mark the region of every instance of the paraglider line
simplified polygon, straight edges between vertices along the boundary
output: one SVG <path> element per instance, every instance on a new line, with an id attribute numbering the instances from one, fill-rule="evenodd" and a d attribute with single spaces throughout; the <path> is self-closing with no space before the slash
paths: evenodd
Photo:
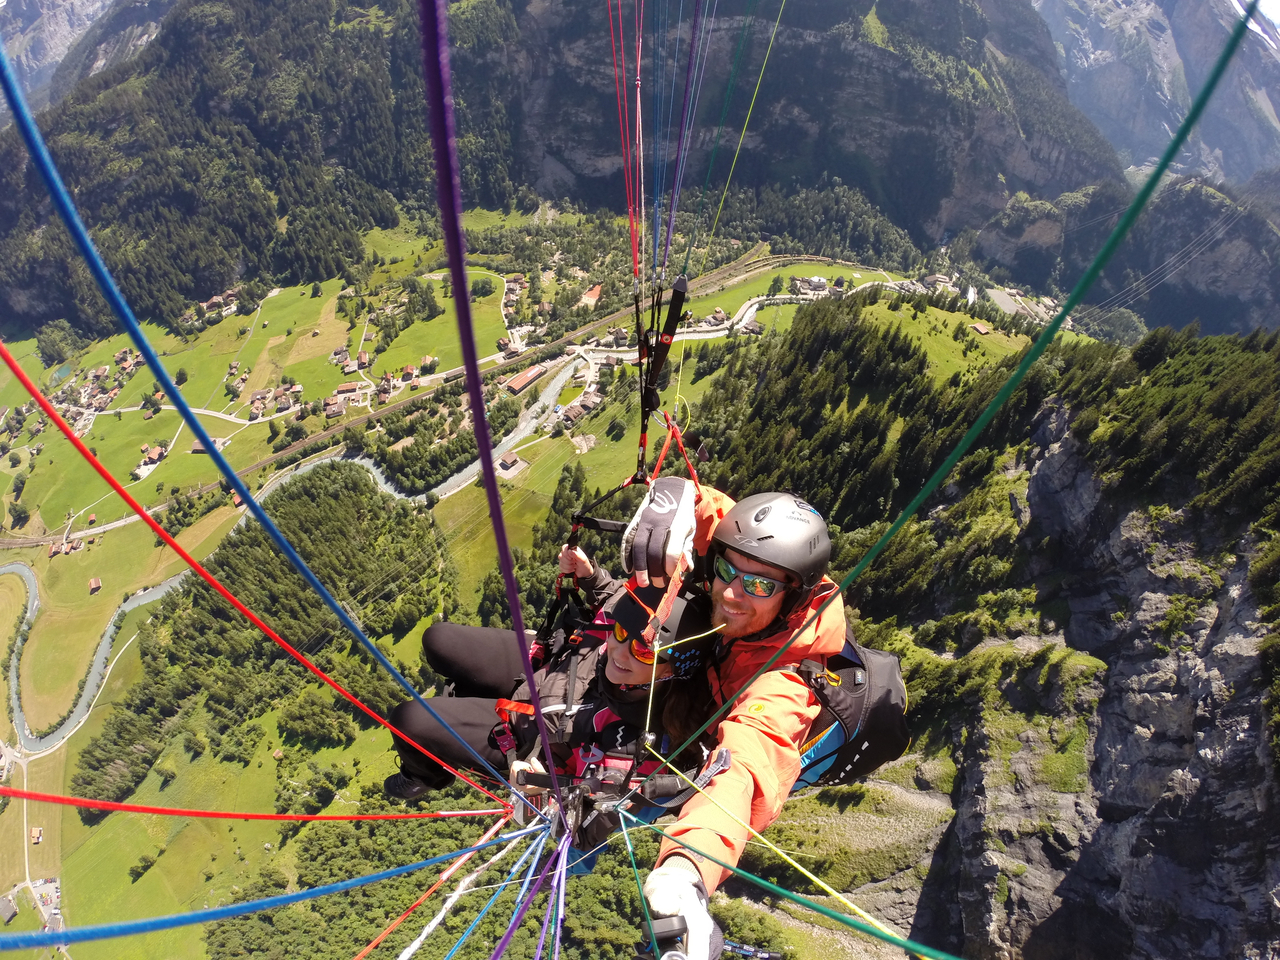
<path id="1" fill-rule="evenodd" d="M 499 809 L 381 814 L 316 815 L 215 811 L 134 804 L 44 793 L 0 786 L 0 796 L 82 808 L 165 816 L 250 821 L 315 822 L 391 821 L 396 820 L 439 819 L 484 816 L 504 816 L 509 810 Z"/>
<path id="2" fill-rule="evenodd" d="M 250 622 L 322 681 L 373 720 L 419 750 L 423 754 L 506 808 L 510 806 L 494 794 L 446 764 L 400 731 L 334 680 L 286 641 L 255 614 L 185 550 L 130 494 L 85 445 L 21 367 L 5 344 L 0 341 L 0 357 L 44 412 L 89 464 L 164 543 L 173 549 L 184 562 Z"/>
<path id="3" fill-rule="evenodd" d="M 149 933 L 202 923 L 214 922 L 308 901 L 331 894 L 343 892 L 373 883 L 409 874 L 486 848 L 545 830 L 544 826 L 538 825 L 446 854 L 372 874 L 292 893 L 180 914 L 148 918 L 140 920 L 78 928 L 0 935 L 0 950 L 16 950 L 65 945 Z"/>
<path id="4" fill-rule="evenodd" d="M 388 936 L 393 932 L 475 855 L 475 850 L 457 859 L 444 870 L 436 881 L 398 917 L 389 924 L 362 950 L 355 956 L 354 960 L 363 960 Z M 509 817 L 493 825 L 481 838 L 481 842 L 489 841 L 506 823 Z M 499 852 L 495 860 L 507 851 L 508 847 Z"/>
<path id="5" fill-rule="evenodd" d="M 457 154 L 447 27 L 447 0 L 420 0 L 423 58 L 430 131 L 435 154 L 441 224 L 455 290 L 466 291 L 465 238 L 461 223 L 461 173 Z M 505 527 L 488 423 L 483 414 L 485 403 L 469 300 L 464 294 L 455 300 L 468 392 L 470 397 L 479 462 L 489 506 L 500 570 L 504 581 L 515 638 L 520 652 L 524 677 L 529 691 L 537 691 L 522 614 L 519 589 Z M 551 777 L 553 794 L 560 819 L 565 820 L 563 798 L 555 772 L 556 762 L 551 749 L 552 742 L 536 692 L 532 697 L 534 717 Z M 535 807 L 519 790 L 512 793 L 545 819 L 546 815 Z M 496 774 L 491 765 L 468 743 L 467 749 L 482 761 L 485 768 Z M 415 691 L 414 696 L 439 722 L 444 723 Z"/>
<path id="6" fill-rule="evenodd" d="M 233 469 L 169 376 L 88 234 L 26 103 L 7 54 L 0 46 L 0 81 L 16 125 L 61 217 L 104 296 L 164 391 L 173 401 L 187 426 L 192 430 L 229 485 L 235 490 L 283 555 L 377 663 L 484 768 L 506 784 L 506 779 L 463 737 L 449 726 L 423 696 L 399 672 L 387 656 L 367 637 L 357 623 L 308 566 Z M 459 262 L 455 272 L 465 285 L 465 275 Z M 541 813 L 519 793 L 515 794 L 541 817 Z"/>

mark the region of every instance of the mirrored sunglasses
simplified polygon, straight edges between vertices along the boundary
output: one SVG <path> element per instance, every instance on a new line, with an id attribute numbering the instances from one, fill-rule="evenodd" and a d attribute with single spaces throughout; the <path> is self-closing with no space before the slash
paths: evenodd
<path id="1" fill-rule="evenodd" d="M 630 651 L 632 656 L 641 663 L 647 665 L 652 665 L 656 658 L 656 651 L 641 638 L 631 638 L 621 624 L 614 623 L 614 638 L 621 643 L 630 642 Z"/>
<path id="2" fill-rule="evenodd" d="M 744 591 L 750 596 L 762 599 L 771 597 L 779 589 L 786 589 L 788 583 L 757 574 L 749 573 L 737 570 L 723 555 L 717 555 L 714 561 L 714 571 L 716 576 L 723 584 L 730 585 L 741 575 Z"/>

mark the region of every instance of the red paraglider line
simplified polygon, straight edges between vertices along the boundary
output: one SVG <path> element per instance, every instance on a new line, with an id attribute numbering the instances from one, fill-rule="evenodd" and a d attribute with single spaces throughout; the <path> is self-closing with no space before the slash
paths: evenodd
<path id="1" fill-rule="evenodd" d="M 407 736 L 335 681 L 282 638 L 227 589 L 202 565 L 196 560 L 142 507 L 89 450 L 21 367 L 5 345 L 0 342 L 0 357 L 50 419 L 68 439 L 79 453 L 147 525 L 217 592 L 265 634 L 322 681 L 376 722 L 462 780 L 502 806 L 505 811 L 512 809 L 509 804 L 462 773 L 440 760 L 411 738 Z"/>
<path id="2" fill-rule="evenodd" d="M 211 819 L 304 822 L 331 821 L 374 821 L 453 818 L 480 816 L 503 816 L 505 810 L 451 811 L 387 814 L 314 815 L 211 811 L 132 804 L 36 792 L 0 786 L 0 796 L 92 809 L 159 815 Z"/>
<path id="3" fill-rule="evenodd" d="M 633 275 L 638 277 L 640 273 L 632 163 L 630 152 L 630 140 L 631 126 L 629 118 L 628 98 L 621 94 L 622 78 L 626 77 L 625 42 L 622 15 L 621 0 L 618 0 L 618 20 L 616 34 L 614 25 L 612 0 L 606 0 L 610 26 L 614 66 L 614 72 L 623 166 L 624 183 L 628 212 L 633 261 Z M 622 52 L 621 70 L 619 70 L 619 48 Z"/>

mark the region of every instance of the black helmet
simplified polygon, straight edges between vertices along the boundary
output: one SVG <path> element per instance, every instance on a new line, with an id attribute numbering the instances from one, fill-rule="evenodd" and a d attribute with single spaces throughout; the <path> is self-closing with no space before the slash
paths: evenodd
<path id="1" fill-rule="evenodd" d="M 793 576 L 802 590 L 809 590 L 816 586 L 826 572 L 831 552 L 831 543 L 826 523 L 813 506 L 793 495 L 773 492 L 753 495 L 737 503 L 717 525 L 711 541 L 722 549 L 731 549 L 745 556 L 785 571 Z"/>
<path id="2" fill-rule="evenodd" d="M 659 624 L 654 642 L 658 660 L 671 662 L 675 676 L 689 677 L 704 663 L 719 634 L 712 631 L 710 598 L 702 591 L 686 585 L 674 598 L 669 615 Z M 665 592 L 664 588 L 629 586 L 618 597 L 608 614 L 629 636 L 640 637 L 652 620 Z"/>

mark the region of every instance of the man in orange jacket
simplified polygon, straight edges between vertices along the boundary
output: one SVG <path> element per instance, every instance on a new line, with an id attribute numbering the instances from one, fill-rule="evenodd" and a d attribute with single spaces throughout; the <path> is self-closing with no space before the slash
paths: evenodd
<path id="1" fill-rule="evenodd" d="M 712 623 L 721 629 L 714 662 L 707 668 L 715 705 L 732 704 L 713 729 L 719 746 L 730 750 L 730 767 L 714 776 L 703 792 L 688 801 L 668 833 L 682 843 L 664 839 L 656 866 L 643 889 L 655 914 L 684 916 L 689 928 L 685 949 L 690 960 L 707 959 L 712 926 L 706 900 L 729 873 L 701 853 L 736 866 L 750 834 L 743 823 L 761 832 L 776 819 L 800 771 L 801 748 L 821 707 L 794 667 L 806 659 L 823 661 L 841 651 L 846 637 L 842 600 L 837 594 L 823 611 L 816 611 L 838 588 L 825 575 L 832 549 L 825 521 L 813 507 L 791 494 L 761 493 L 737 503 L 722 493 L 674 477 L 654 483 L 623 538 L 623 564 L 642 581 L 672 575 L 682 553 L 704 556 L 711 581 Z M 757 671 L 784 646 L 786 650 L 772 667 L 752 682 Z"/>

